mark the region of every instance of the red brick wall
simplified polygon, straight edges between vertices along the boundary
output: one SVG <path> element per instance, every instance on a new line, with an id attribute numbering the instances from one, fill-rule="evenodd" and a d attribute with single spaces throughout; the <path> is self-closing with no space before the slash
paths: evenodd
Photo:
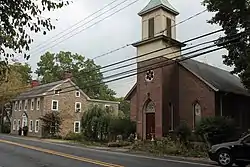
<path id="1" fill-rule="evenodd" d="M 179 112 L 180 120 L 184 120 L 188 122 L 191 128 L 193 124 L 193 104 L 197 101 L 198 101 L 202 108 L 202 117 L 207 116 L 214 116 L 215 114 L 215 92 L 208 86 L 202 81 L 190 72 L 183 67 L 179 65 Z"/>
<path id="2" fill-rule="evenodd" d="M 136 121 L 137 119 L 137 110 L 138 112 L 137 105 L 137 96 L 136 92 L 137 88 L 136 87 L 134 91 L 131 95 L 130 106 L 130 118 L 132 121 Z"/>

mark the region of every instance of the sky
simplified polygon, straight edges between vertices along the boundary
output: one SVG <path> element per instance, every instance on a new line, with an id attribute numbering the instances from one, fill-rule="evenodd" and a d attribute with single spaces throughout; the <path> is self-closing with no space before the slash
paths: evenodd
<path id="1" fill-rule="evenodd" d="M 114 0 L 104 0 L 100 1 L 88 0 L 72 0 L 73 2 L 68 6 L 53 12 L 43 13 L 41 17 L 50 17 L 56 29 L 46 35 L 34 34 L 32 36 L 35 42 L 31 46 L 31 51 L 30 49 L 31 58 L 27 61 L 35 72 L 36 67 L 41 55 L 48 51 L 51 52 L 56 53 L 60 51 L 68 51 L 80 54 L 91 59 L 98 56 L 128 44 L 130 44 L 141 40 L 141 19 L 138 15 L 139 11 L 146 6 L 149 0 L 140 0 L 132 5 L 118 12 L 97 24 L 95 23 L 116 11 L 124 7 L 135 0 L 130 0 L 107 13 L 102 16 L 95 19 L 101 12 L 85 20 L 86 17 L 97 11 L 113 1 Z M 205 12 L 201 15 L 194 18 L 182 24 L 176 26 L 177 30 L 177 40 L 182 41 L 219 29 L 220 27 L 216 25 L 210 25 L 207 20 L 211 19 L 214 13 Z M 176 19 L 177 23 L 188 18 L 193 15 L 204 10 L 206 8 L 201 5 L 201 0 L 184 1 L 182 0 L 168 0 L 180 13 Z M 136 56 L 136 48 L 130 46 L 113 53 L 94 60 L 99 65 L 103 66 Z M 136 76 L 128 78 L 109 83 L 108 82 L 109 87 L 117 92 L 117 97 L 125 96 L 127 93 L 136 82 Z M 222 55 L 227 53 L 225 50 L 220 51 L 196 58 L 199 61 L 227 70 L 231 70 L 231 68 L 223 65 Z M 218 34 L 190 43 L 192 45 L 209 40 L 218 38 L 222 34 Z M 78 29 L 64 32 L 65 35 L 68 32 L 68 35 L 61 37 L 62 31 L 74 25 L 82 20 L 81 24 L 78 24 Z M 104 74 L 104 77 L 137 67 L 134 65 L 127 68 L 121 69 Z M 106 11 L 124 0 L 120 0 L 105 10 Z M 26 62 L 21 56 L 17 56 L 18 60 L 21 62 Z M 134 60 L 126 63 L 134 63 Z"/>

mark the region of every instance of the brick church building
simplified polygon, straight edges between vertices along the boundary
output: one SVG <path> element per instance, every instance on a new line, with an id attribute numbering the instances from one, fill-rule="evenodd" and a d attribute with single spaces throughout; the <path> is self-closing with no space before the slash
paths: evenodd
<path id="1" fill-rule="evenodd" d="M 176 26 L 174 26 L 176 17 L 179 13 L 167 0 L 151 0 L 149 3 L 139 14 L 142 18 L 142 40 L 132 45 L 137 48 L 137 66 L 139 74 L 137 76 L 137 82 L 128 93 L 125 99 L 131 102 L 131 119 L 137 122 L 137 134 L 144 139 L 149 138 L 153 133 L 156 138 L 164 136 L 175 129 L 181 121 L 185 121 L 193 130 L 200 119 L 207 116 L 228 116 L 234 118 L 240 128 L 247 129 L 250 127 L 249 114 L 250 105 L 249 101 L 250 99 L 249 94 L 242 84 L 239 78 L 231 74 L 227 71 L 202 63 L 192 59 L 188 59 L 184 61 L 177 61 L 172 57 L 181 56 L 181 48 L 186 45 L 176 40 Z M 156 52 L 153 51 L 165 48 L 167 49 Z M 168 61 L 168 65 L 161 65 Z M 169 54 L 174 52 L 176 54 Z"/>

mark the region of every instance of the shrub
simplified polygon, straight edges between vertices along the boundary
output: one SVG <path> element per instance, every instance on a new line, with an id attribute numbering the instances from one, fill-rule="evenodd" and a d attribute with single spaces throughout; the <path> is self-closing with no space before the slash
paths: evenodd
<path id="1" fill-rule="evenodd" d="M 108 143 L 108 147 L 122 147 L 129 146 L 132 144 L 130 142 L 124 141 L 120 141 L 118 142 L 110 142 Z"/>
<path id="2" fill-rule="evenodd" d="M 67 140 L 80 141 L 84 140 L 83 139 L 83 135 L 79 133 L 77 133 L 69 132 L 65 137 L 64 139 Z"/>
<path id="3" fill-rule="evenodd" d="M 28 126 L 24 126 L 23 128 L 23 132 L 24 136 L 27 136 L 28 132 Z"/>
<path id="4" fill-rule="evenodd" d="M 202 137 L 205 142 L 206 140 L 212 145 L 217 144 L 228 141 L 234 137 L 236 133 L 235 124 L 233 120 L 229 118 L 223 117 L 206 117 L 208 118 L 203 118 L 196 128 L 196 134 Z"/>
<path id="5" fill-rule="evenodd" d="M 182 121 L 176 129 L 175 132 L 177 136 L 180 140 L 182 143 L 187 144 L 189 137 L 190 139 L 191 133 L 192 133 L 190 128 L 188 127 L 187 123 Z"/>
<path id="6" fill-rule="evenodd" d="M 11 127 L 10 123 L 5 122 L 3 125 L 3 128 L 2 131 L 3 129 L 2 133 L 4 133 L 9 134 L 11 131 Z"/>

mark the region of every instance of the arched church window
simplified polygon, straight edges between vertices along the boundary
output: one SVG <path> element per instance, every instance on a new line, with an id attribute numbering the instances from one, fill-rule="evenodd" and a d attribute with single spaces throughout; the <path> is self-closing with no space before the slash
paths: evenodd
<path id="1" fill-rule="evenodd" d="M 151 82 L 154 78 L 154 71 L 152 70 L 150 70 L 146 72 L 145 79 L 147 82 Z"/>
<path id="2" fill-rule="evenodd" d="M 155 111 L 155 106 L 153 102 L 154 101 L 149 101 L 147 105 L 146 104 L 145 112 L 148 113 L 154 113 Z"/>
<path id="3" fill-rule="evenodd" d="M 201 105 L 200 104 L 196 102 L 193 107 L 193 127 L 195 130 L 196 125 L 200 122 L 201 118 Z"/>

